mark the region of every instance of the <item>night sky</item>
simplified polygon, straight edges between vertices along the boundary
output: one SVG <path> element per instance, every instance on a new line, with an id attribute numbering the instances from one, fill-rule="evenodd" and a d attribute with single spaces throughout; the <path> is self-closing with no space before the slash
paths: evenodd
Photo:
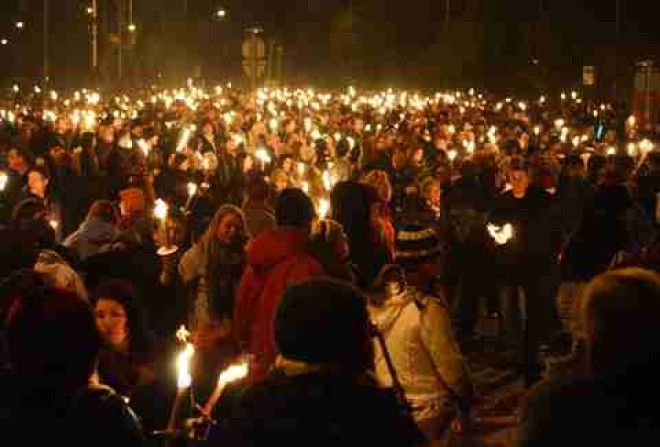
<path id="1" fill-rule="evenodd" d="M 350 79 L 369 86 L 396 85 L 427 87 L 467 84 L 495 88 L 547 86 L 558 78 L 579 83 L 582 64 L 596 65 L 603 78 L 615 72 L 614 65 L 626 68 L 639 58 L 660 55 L 659 2 L 640 0 L 621 0 L 621 33 L 616 33 L 616 0 L 521 0 L 450 0 L 449 26 L 445 28 L 446 0 L 196 0 L 188 0 L 188 16 L 183 15 L 184 0 L 133 0 L 138 33 L 133 51 L 125 51 L 125 71 L 131 79 L 152 78 L 158 73 L 172 78 L 199 65 L 205 77 L 240 77 L 240 42 L 243 28 L 255 22 L 263 26 L 267 40 L 275 39 L 284 45 L 286 78 L 289 82 L 335 85 Z M 89 49 L 88 19 L 84 11 L 92 0 L 50 0 L 50 56 L 52 77 L 57 84 L 74 85 L 88 79 Z M 0 77 L 6 82 L 14 78 L 32 78 L 42 72 L 42 0 L 1 0 L 0 5 L 0 34 L 11 39 L 11 44 L 0 48 L 0 56 L 9 63 L 0 66 Z M 102 19 L 101 28 L 102 72 L 107 80 L 116 74 L 116 45 L 110 40 L 117 27 L 116 0 L 98 0 Z M 213 19 L 213 13 L 220 5 L 228 11 L 228 18 L 221 22 Z M 26 28 L 18 34 L 11 24 L 17 20 L 25 20 Z M 620 50 L 616 65 L 612 57 L 617 40 Z M 539 65 L 530 64 L 536 58 Z"/>

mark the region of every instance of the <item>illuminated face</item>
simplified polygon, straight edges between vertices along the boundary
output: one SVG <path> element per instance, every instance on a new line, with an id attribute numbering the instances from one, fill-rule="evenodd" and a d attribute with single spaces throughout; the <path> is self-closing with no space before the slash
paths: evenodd
<path id="1" fill-rule="evenodd" d="M 422 163 L 424 153 L 422 149 L 420 148 L 419 148 L 413 153 L 412 160 L 415 164 L 421 164 L 421 161 Z"/>
<path id="2" fill-rule="evenodd" d="M 511 184 L 514 197 L 521 198 L 525 196 L 527 189 L 529 185 L 529 179 L 528 175 L 526 171 L 517 170 L 515 171 L 509 171 L 509 180 Z"/>
<path id="3" fill-rule="evenodd" d="M 287 188 L 287 182 L 286 177 L 282 176 L 275 179 L 274 184 L 275 188 L 277 191 L 281 191 Z"/>
<path id="4" fill-rule="evenodd" d="M 239 234 L 242 227 L 242 222 L 241 217 L 234 213 L 229 213 L 224 216 L 217 225 L 215 234 L 217 238 L 220 242 L 226 243 L 230 243 L 234 241 Z"/>
<path id="5" fill-rule="evenodd" d="M 246 156 L 243 162 L 243 172 L 248 172 L 253 169 L 254 165 L 254 161 L 252 157 L 250 156 Z"/>
<path id="6" fill-rule="evenodd" d="M 114 133 L 112 128 L 104 128 L 100 133 L 100 138 L 102 142 L 108 144 L 112 144 L 114 141 Z"/>
<path id="7" fill-rule="evenodd" d="M 99 331 L 104 340 L 113 347 L 118 348 L 124 345 L 128 339 L 129 334 L 128 321 L 126 311 L 121 303 L 111 298 L 100 298 L 95 307 L 95 312 L 96 324 Z"/>
<path id="8" fill-rule="evenodd" d="M 66 134 L 69 130 L 69 124 L 67 120 L 61 118 L 56 121 L 56 132 L 60 134 Z"/>
<path id="9" fill-rule="evenodd" d="M 44 198 L 46 190 L 48 183 L 48 179 L 43 176 L 40 172 L 35 171 L 31 171 L 28 175 L 28 185 L 29 191 L 37 197 Z"/>
<path id="10" fill-rule="evenodd" d="M 226 150 L 227 154 L 232 156 L 236 155 L 237 151 L 237 146 L 234 140 L 233 139 L 229 139 L 231 140 L 228 140 L 226 146 Z"/>
<path id="11" fill-rule="evenodd" d="M 436 204 L 436 205 L 440 203 L 441 199 L 441 189 L 439 185 L 438 184 L 434 184 L 430 186 L 429 186 L 426 192 L 426 197 L 431 203 Z"/>
<path id="12" fill-rule="evenodd" d="M 204 125 L 203 130 L 204 135 L 213 135 L 214 133 L 214 129 L 212 125 L 208 123 Z"/>
<path id="13" fill-rule="evenodd" d="M 292 172 L 293 168 L 293 160 L 290 158 L 286 158 L 283 163 L 282 168 L 285 172 Z"/>

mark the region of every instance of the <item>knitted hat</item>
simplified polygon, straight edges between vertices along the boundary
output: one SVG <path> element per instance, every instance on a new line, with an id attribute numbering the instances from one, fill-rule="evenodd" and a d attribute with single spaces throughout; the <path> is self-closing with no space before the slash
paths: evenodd
<path id="1" fill-rule="evenodd" d="M 361 371 L 370 363 L 368 315 L 365 300 L 356 289 L 345 283 L 328 280 L 311 280 L 289 288 L 280 302 L 274 322 L 275 338 L 280 354 L 288 359 L 317 364 L 329 364 L 338 366 L 345 370 Z"/>
<path id="2" fill-rule="evenodd" d="M 441 251 L 440 241 L 436 232 L 431 228 L 414 224 L 410 224 L 405 226 L 397 232 L 395 243 L 395 256 L 397 264 L 404 266 L 412 266 L 424 263 L 429 261 L 436 257 Z"/>

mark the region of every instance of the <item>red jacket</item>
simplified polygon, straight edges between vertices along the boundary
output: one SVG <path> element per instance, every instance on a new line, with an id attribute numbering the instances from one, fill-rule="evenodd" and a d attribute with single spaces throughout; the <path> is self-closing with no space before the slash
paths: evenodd
<path id="1" fill-rule="evenodd" d="M 261 233 L 248 244 L 246 251 L 247 267 L 241 279 L 237 292 L 234 310 L 234 331 L 237 341 L 244 351 L 254 356 L 254 360 L 251 364 L 250 374 L 253 380 L 261 380 L 275 359 L 277 350 L 275 345 L 273 324 L 279 301 L 288 286 L 323 274 L 322 266 L 307 252 L 308 234 L 297 229 L 277 229 Z"/>

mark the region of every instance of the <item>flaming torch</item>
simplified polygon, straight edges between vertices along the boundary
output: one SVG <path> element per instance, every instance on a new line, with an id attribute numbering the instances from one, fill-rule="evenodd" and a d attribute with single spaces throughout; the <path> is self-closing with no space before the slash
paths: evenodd
<path id="1" fill-rule="evenodd" d="M 0 172 L 0 192 L 5 190 L 6 186 L 8 182 L 8 175 L 4 172 Z"/>
<path id="2" fill-rule="evenodd" d="M 504 224 L 503 226 L 499 226 L 489 223 L 487 229 L 490 235 L 498 245 L 505 245 L 513 236 L 513 226 L 509 223 Z"/>
<path id="3" fill-rule="evenodd" d="M 236 364 L 230 366 L 219 374 L 216 386 L 213 392 L 205 404 L 202 411 L 205 416 L 209 418 L 211 417 L 212 412 L 220 398 L 225 388 L 228 384 L 242 379 L 248 375 L 248 362 L 244 360 L 243 362 Z"/>
<path id="4" fill-rule="evenodd" d="M 190 372 L 190 361 L 194 353 L 194 348 L 192 344 L 187 341 L 187 337 L 184 337 L 185 343 L 184 347 L 178 355 L 176 360 L 177 372 L 177 392 L 175 400 L 171 410 L 167 427 L 167 431 L 171 433 L 175 431 L 179 411 L 183 403 L 187 393 L 192 383 L 192 378 Z M 177 338 L 183 331 L 188 332 L 183 325 L 177 332 Z"/>

